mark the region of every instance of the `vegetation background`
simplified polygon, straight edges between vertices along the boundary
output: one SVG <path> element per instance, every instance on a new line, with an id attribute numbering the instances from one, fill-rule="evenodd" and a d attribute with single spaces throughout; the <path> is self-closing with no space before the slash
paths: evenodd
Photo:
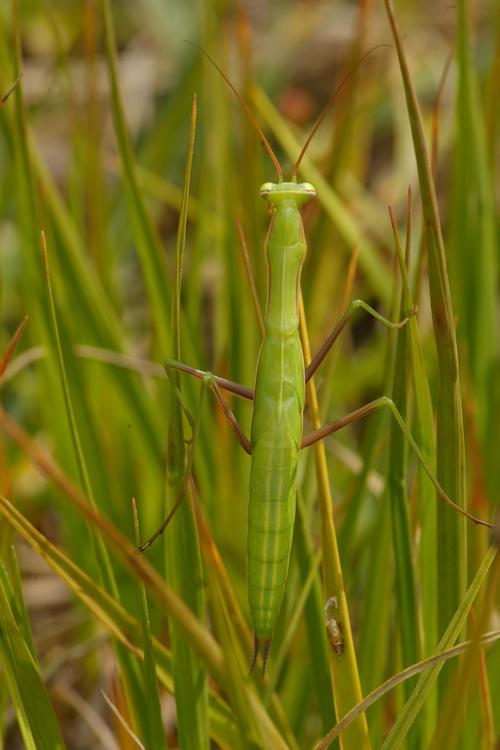
<path id="1" fill-rule="evenodd" d="M 251 648 L 245 577 L 248 460 L 209 396 L 200 404 L 200 384 L 187 376 L 178 381 L 186 411 L 195 419 L 196 441 L 160 363 L 180 350 L 183 361 L 251 386 L 261 335 L 236 222 L 243 228 L 260 308 L 265 305 L 266 273 L 263 249 L 268 218 L 259 193 L 259 184 L 274 178 L 272 166 L 239 104 L 214 69 L 185 38 L 209 51 L 242 92 L 285 164 L 291 164 L 330 94 L 368 49 L 383 42 L 348 78 L 304 160 L 301 175 L 316 185 L 319 197 L 303 214 L 309 246 L 302 287 L 310 345 L 314 353 L 352 299 L 362 298 L 384 315 L 397 320 L 417 301 L 418 313 L 403 330 L 391 332 L 360 311 L 315 377 L 321 420 L 328 422 L 383 394 L 395 398 L 427 460 L 452 499 L 490 522 L 498 509 L 500 422 L 498 267 L 500 7 L 494 0 L 396 3 L 403 50 L 397 51 L 385 2 L 368 0 L 137 2 L 98 0 L 5 0 L 0 7 L 0 92 L 7 92 L 22 69 L 23 78 L 0 111 L 0 301 L 1 329 L 0 488 L 0 634 L 2 748 L 241 748 L 498 747 L 500 728 L 500 653 L 498 637 L 498 563 L 486 530 L 462 520 L 439 499 L 387 413 L 372 416 L 325 441 L 325 453 L 302 452 L 296 527 L 287 590 L 265 680 L 247 677 Z M 337 739 L 322 739 L 345 711 L 387 678 L 470 637 L 465 656 L 435 663 L 376 699 Z M 323 606 L 332 594 L 340 598 L 338 617 L 346 652 L 340 658 L 328 644 Z M 133 547 L 153 533 L 181 493 L 188 497 L 163 536 L 141 557 Z M 389 204 L 407 252 L 410 285 L 402 290 Z M 249 433 L 251 407 L 233 398 L 236 415 Z M 29 319 L 15 350 L 9 344 L 24 316 Z M 197 94 L 196 139 L 192 151 L 193 96 Z M 312 392 L 304 423 L 316 417 Z M 411 81 L 402 84 L 405 54 Z M 491 646 L 479 638 L 491 630 Z"/>

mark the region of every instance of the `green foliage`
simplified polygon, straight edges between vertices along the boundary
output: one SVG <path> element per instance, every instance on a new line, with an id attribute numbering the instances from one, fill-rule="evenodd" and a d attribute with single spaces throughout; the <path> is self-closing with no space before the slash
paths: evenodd
<path id="1" fill-rule="evenodd" d="M 422 747 L 494 746 L 500 731 L 500 649 L 491 631 L 498 606 L 498 559 L 486 532 L 443 503 L 389 414 L 379 413 L 326 439 L 323 451 L 302 450 L 299 465 L 299 500 L 285 600 L 274 637 L 266 679 L 248 673 L 252 650 L 245 576 L 248 461 L 207 390 L 183 372 L 168 379 L 161 363 L 167 356 L 252 386 L 261 338 L 255 305 L 265 306 L 267 271 L 262 250 L 269 220 L 258 194 L 260 184 L 273 178 L 273 168 L 234 96 L 204 57 L 181 39 L 198 40 L 238 85 L 288 172 L 324 103 L 366 50 L 382 40 L 397 47 L 376 49 L 346 81 L 301 165 L 300 178 L 313 182 L 319 198 L 303 211 L 309 252 L 303 270 L 302 294 L 313 355 L 354 298 L 367 300 L 316 374 L 303 421 L 305 433 L 385 394 L 393 397 L 430 468 L 453 501 L 482 519 L 494 520 L 500 494 L 498 461 L 500 390 L 498 317 L 498 198 L 493 165 L 498 154 L 500 15 L 490 0 L 473 7 L 461 0 L 440 25 L 418 5 L 397 4 L 399 35 L 390 4 L 353 3 L 190 3 L 17 0 L 0 7 L 0 97 L 0 166 L 0 515 L 0 620 L 4 746 L 21 741 L 29 748 L 84 747 L 89 711 L 97 711 L 120 747 L 130 747 L 132 732 L 146 748 L 299 748 Z M 70 601 L 35 603 L 28 547 L 70 591 Z M 345 637 L 345 655 L 339 659 L 327 641 L 324 603 L 336 593 Z M 136 498 L 141 537 L 148 540 L 180 497 L 186 497 L 162 537 L 139 555 L 130 498 Z M 402 330 L 390 330 L 366 315 L 366 308 L 394 321 L 411 309 L 414 300 L 419 309 Z M 233 396 L 230 406 L 249 435 L 252 406 Z M 327 734 L 348 708 L 370 693 L 335 734 Z M 407 269 L 396 228 L 409 226 Z M 249 260 L 242 259 L 237 221 L 246 236 Z M 454 57 L 438 98 L 440 82 L 451 49 Z M 43 229 L 47 250 L 45 267 L 39 240 Z M 19 571 L 10 551 L 13 540 L 19 552 Z M 103 690 L 122 722 L 99 696 Z M 197 94 L 196 142 L 192 104 Z M 57 629 L 57 645 L 43 635 Z M 472 646 L 452 650 L 469 636 Z"/>

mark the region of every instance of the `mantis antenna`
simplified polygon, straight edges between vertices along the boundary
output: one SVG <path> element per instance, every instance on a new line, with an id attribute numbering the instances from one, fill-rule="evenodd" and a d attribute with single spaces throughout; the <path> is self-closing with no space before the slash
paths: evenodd
<path id="1" fill-rule="evenodd" d="M 205 56 L 215 68 L 233 92 L 245 111 L 249 119 L 256 131 L 261 141 L 265 147 L 274 165 L 278 175 L 279 182 L 283 182 L 283 170 L 280 163 L 249 106 L 233 84 L 227 76 L 207 51 L 194 42 L 185 39 L 186 42 L 194 47 L 204 54 Z"/>
<path id="2" fill-rule="evenodd" d="M 370 54 L 381 47 L 392 47 L 388 44 L 382 43 L 373 47 L 365 53 L 345 76 L 341 82 L 333 92 L 306 140 L 294 165 L 291 176 L 292 180 L 295 180 L 302 160 L 308 148 L 310 143 L 317 132 L 326 115 L 332 106 L 337 96 L 347 81 L 351 76 Z"/>

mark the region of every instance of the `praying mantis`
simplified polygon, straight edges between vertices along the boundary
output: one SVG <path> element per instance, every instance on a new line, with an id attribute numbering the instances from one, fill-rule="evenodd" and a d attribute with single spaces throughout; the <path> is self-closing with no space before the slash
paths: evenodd
<path id="1" fill-rule="evenodd" d="M 234 93 L 251 121 L 277 172 L 277 182 L 265 182 L 260 189 L 270 214 L 270 223 L 265 244 L 268 280 L 264 333 L 256 368 L 255 385 L 252 389 L 173 359 L 165 360 L 166 372 L 176 370 L 200 379 L 213 393 L 242 448 L 251 458 L 249 490 L 247 545 L 247 573 L 248 599 L 254 635 L 254 651 L 251 666 L 252 672 L 262 646 L 263 672 L 285 591 L 291 549 L 296 505 L 298 459 L 300 451 L 325 438 L 343 427 L 383 408 L 390 411 L 443 501 L 474 522 L 491 528 L 489 523 L 473 516 L 450 499 L 432 472 L 393 401 L 383 396 L 328 424 L 307 434 L 302 431 L 306 386 L 356 311 L 362 309 L 389 328 L 402 328 L 415 312 L 415 307 L 399 322 L 390 321 L 360 299 L 352 302 L 306 368 L 299 332 L 299 308 L 301 272 L 307 250 L 301 208 L 316 197 L 316 190 L 312 184 L 298 181 L 297 177 L 302 160 L 311 141 L 347 77 L 334 92 L 308 137 L 293 167 L 289 180 L 285 180 L 282 167 L 248 105 L 214 60 L 203 50 L 199 48 L 215 67 Z M 252 402 L 253 410 L 250 438 L 244 433 L 222 392 L 228 391 Z M 342 627 L 332 615 L 328 620 L 333 648 L 339 657 L 343 654 Z M 172 515 L 172 511 L 162 526 L 140 549 L 146 549 L 165 527 Z"/>

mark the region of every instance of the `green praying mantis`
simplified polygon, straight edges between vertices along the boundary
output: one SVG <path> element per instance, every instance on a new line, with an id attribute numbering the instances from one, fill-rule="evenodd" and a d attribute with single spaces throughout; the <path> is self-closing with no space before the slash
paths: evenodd
<path id="1" fill-rule="evenodd" d="M 241 446 L 251 456 L 247 543 L 247 580 L 249 605 L 254 635 L 254 650 L 251 667 L 252 672 L 262 646 L 264 671 L 285 589 L 291 549 L 296 505 L 298 456 L 301 450 L 325 438 L 345 426 L 381 409 L 388 409 L 396 421 L 443 501 L 475 523 L 491 527 L 489 523 L 473 516 L 450 499 L 431 470 L 393 401 L 387 397 L 381 397 L 331 423 L 304 435 L 303 422 L 306 383 L 310 380 L 337 339 L 356 311 L 362 309 L 390 328 L 401 328 L 415 312 L 415 307 L 402 321 L 394 322 L 384 317 L 362 300 L 355 300 L 339 320 L 309 365 L 305 367 L 299 329 L 299 307 L 301 271 L 307 250 L 301 208 L 317 196 L 313 184 L 296 180 L 300 165 L 309 145 L 347 77 L 333 93 L 308 137 L 293 167 L 289 181 L 284 180 L 283 169 L 248 105 L 221 69 L 207 53 L 200 48 L 232 90 L 247 114 L 276 169 L 278 181 L 264 183 L 259 192 L 266 202 L 271 217 L 265 247 L 268 272 L 268 282 L 264 332 L 256 369 L 255 387 L 252 389 L 172 359 L 165 361 L 167 371 L 177 370 L 200 379 L 213 393 Z M 250 439 L 245 435 L 222 392 L 228 391 L 252 402 L 253 410 Z M 342 629 L 331 605 L 327 621 L 327 630 L 335 652 L 340 658 L 343 652 Z M 161 527 L 139 550 L 145 550 L 164 529 L 178 506 L 180 499 Z M 366 58 L 366 53 L 356 67 Z"/>

